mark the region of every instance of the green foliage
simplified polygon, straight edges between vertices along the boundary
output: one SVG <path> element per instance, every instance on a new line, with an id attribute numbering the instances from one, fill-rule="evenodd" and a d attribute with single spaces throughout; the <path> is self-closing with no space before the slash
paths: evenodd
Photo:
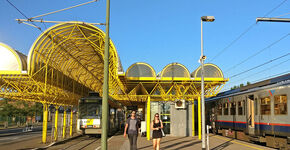
<path id="1" fill-rule="evenodd" d="M 238 86 L 234 85 L 236 86 L 231 87 L 231 90 L 235 89 L 246 86 L 242 83 L 243 84 L 241 84 Z M 250 85 L 251 84 L 248 80 L 246 84 L 246 85 Z"/>
<path id="2" fill-rule="evenodd" d="M 37 115 L 40 116 L 41 116 L 42 112 L 42 105 L 38 103 L 35 103 L 31 105 L 29 105 L 29 102 L 21 101 L 15 101 L 15 103 L 8 103 L 9 100 L 5 99 L 6 100 L 2 100 L 0 104 L 1 109 L 0 110 L 0 116 L 3 117 L 13 117 L 24 116 L 28 116 L 32 117 Z"/>

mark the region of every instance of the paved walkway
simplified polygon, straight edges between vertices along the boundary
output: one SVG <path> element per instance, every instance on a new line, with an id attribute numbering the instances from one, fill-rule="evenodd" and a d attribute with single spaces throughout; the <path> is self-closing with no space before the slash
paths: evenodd
<path id="1" fill-rule="evenodd" d="M 241 150 L 239 149 L 246 150 L 273 150 L 273 149 L 266 147 L 246 142 L 228 138 L 217 135 L 210 135 L 210 149 L 213 150 Z M 161 150 L 184 150 L 201 149 L 201 141 L 196 137 L 172 137 L 168 136 L 163 138 L 162 137 L 161 146 Z M 21 149 L 26 149 L 43 148 L 49 145 L 50 138 L 47 144 L 41 144 L 41 135 L 31 136 L 28 140 L 21 140 L 0 144 L 0 150 Z M 129 141 L 127 137 L 126 138 L 120 133 L 113 136 L 108 139 L 108 150 L 129 150 Z M 146 137 L 138 137 L 138 150 L 153 150 L 152 144 L 152 140 L 147 141 Z M 94 142 L 95 143 L 85 148 L 87 150 L 100 150 L 100 138 Z M 70 146 L 72 149 L 77 148 L 73 144 Z M 6 138 L 11 138 L 10 136 Z"/>
<path id="2" fill-rule="evenodd" d="M 210 138 L 210 149 L 213 150 L 240 150 L 238 149 L 247 150 L 274 150 L 271 148 L 262 146 L 246 142 L 228 138 L 217 135 L 211 135 Z M 161 145 L 161 150 L 184 150 L 201 149 L 201 141 L 196 137 L 171 137 L 167 136 L 167 137 L 162 138 Z M 128 138 L 124 138 L 123 135 L 116 135 L 109 140 L 108 145 L 108 149 L 111 150 L 129 150 L 129 143 Z M 147 141 L 146 137 L 138 137 L 138 150 L 151 150 L 153 149 L 152 145 L 152 141 L 153 140 Z"/>

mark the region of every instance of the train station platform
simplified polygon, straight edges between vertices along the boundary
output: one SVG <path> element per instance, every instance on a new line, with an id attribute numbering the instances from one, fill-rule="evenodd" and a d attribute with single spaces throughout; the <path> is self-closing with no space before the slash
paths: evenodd
<path id="1" fill-rule="evenodd" d="M 27 140 L 16 139 L 18 137 L 4 137 L 8 140 L 5 140 L 2 136 L 0 146 L 0 150 L 4 150 L 9 149 L 13 150 L 20 149 L 31 149 L 35 150 L 40 149 L 54 150 L 61 149 L 78 149 L 97 150 L 101 150 L 101 138 L 81 136 L 76 134 L 72 137 L 65 140 L 61 140 L 56 143 L 51 143 L 50 138 L 46 144 L 42 144 L 40 141 L 41 134 L 36 133 L 28 135 L 30 137 L 23 137 Z M 252 150 L 274 150 L 271 148 L 234 139 L 223 137 L 219 135 L 214 135 L 210 134 L 210 150 L 231 150 L 235 149 Z M 184 150 L 201 149 L 201 140 L 198 139 L 198 137 L 179 137 L 167 136 L 161 139 L 161 150 Z M 122 133 L 118 133 L 108 139 L 108 150 L 126 150 L 130 149 L 129 145 L 129 141 L 127 137 L 125 138 Z M 140 137 L 139 135 L 137 146 L 139 150 L 149 150 L 153 149 L 152 144 L 152 140 L 148 141 L 146 137 Z"/>
<path id="2" fill-rule="evenodd" d="M 236 149 L 236 150 L 240 149 L 247 150 L 274 150 L 271 148 L 267 147 L 250 143 L 234 139 L 223 137 L 219 135 L 212 135 L 211 133 L 210 138 L 210 149 L 213 150 L 231 150 Z M 198 137 L 175 137 L 167 136 L 161 139 L 161 150 L 184 150 L 201 149 L 201 140 L 198 139 Z M 111 150 L 126 150 L 130 149 L 129 145 L 129 141 L 128 138 L 124 138 L 123 135 L 117 135 L 110 138 L 108 144 L 108 149 Z M 152 140 L 147 141 L 146 137 L 141 137 L 139 136 L 137 141 L 139 142 L 137 144 L 138 150 L 151 150 L 153 149 L 152 144 Z M 100 149 L 100 147 L 96 149 Z"/>

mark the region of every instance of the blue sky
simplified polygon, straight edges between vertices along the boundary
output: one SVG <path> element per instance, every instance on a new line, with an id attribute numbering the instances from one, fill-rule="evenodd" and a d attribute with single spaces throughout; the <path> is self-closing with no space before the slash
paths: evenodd
<path id="1" fill-rule="evenodd" d="M 255 24 L 256 17 L 263 17 L 268 13 L 267 17 L 274 17 L 282 15 L 281 17 L 290 18 L 290 1 L 286 1 L 279 7 L 273 11 L 270 11 L 285 0 L 242 0 L 238 1 L 222 0 L 125 0 L 111 0 L 111 13 L 110 36 L 114 43 L 120 56 L 125 71 L 132 64 L 136 62 L 146 62 L 153 66 L 156 72 L 160 72 L 167 64 L 174 62 L 178 62 L 186 66 L 190 72 L 194 71 L 199 65 L 198 60 L 200 56 L 200 17 L 206 15 L 213 15 L 216 19 L 214 22 L 204 23 L 204 50 L 207 57 L 206 61 L 218 65 L 224 72 L 225 77 L 230 77 L 244 71 L 286 54 L 290 52 L 290 34 L 290 23 L 276 23 L 262 22 Z M 25 18 L 5 0 L 0 0 L 0 42 L 5 43 L 27 55 L 32 44 L 40 33 L 37 29 L 23 24 L 18 24 L 15 20 L 15 18 Z M 74 20 L 79 21 L 105 23 L 105 12 L 106 0 L 98 0 L 100 1 L 83 6 L 55 14 L 43 17 L 44 20 L 52 20 L 69 21 Z M 252 82 L 277 74 L 285 72 L 290 72 L 290 54 L 273 62 L 248 72 L 232 78 L 224 88 L 227 89 L 235 85 L 249 81 Z M 31 17 L 86 2 L 88 2 L 84 0 L 9 0 L 27 16 Z M 261 50 L 259 54 L 233 69 L 229 69 L 237 64 Z M 224 49 L 248 28 L 252 26 L 249 31 L 229 47 Z M 48 24 L 36 23 L 43 29 L 54 24 Z M 287 36 L 280 41 L 266 49 L 270 44 L 282 38 L 283 36 Z M 225 50 L 218 57 L 214 57 L 223 50 Z M 105 30 L 104 26 L 100 26 L 101 30 Z"/>

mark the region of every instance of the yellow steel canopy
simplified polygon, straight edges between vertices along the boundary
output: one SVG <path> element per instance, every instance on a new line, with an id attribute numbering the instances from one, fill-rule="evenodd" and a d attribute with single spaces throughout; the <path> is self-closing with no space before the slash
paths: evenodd
<path id="1" fill-rule="evenodd" d="M 59 105 L 77 105 L 80 97 L 87 96 L 90 90 L 102 94 L 104 54 L 104 43 L 105 33 L 95 26 L 87 23 L 79 22 L 67 22 L 52 26 L 41 34 L 35 41 L 30 50 L 27 60 L 25 56 L 8 46 L 0 43 L 0 50 L 6 52 L 5 56 L 13 56 L 10 61 L 6 61 L 0 60 L 0 97 L 22 100 L 26 100 Z M 168 64 L 158 75 L 148 63 L 136 63 L 130 66 L 124 74 L 124 72 L 114 44 L 110 40 L 109 75 L 109 94 L 111 98 L 119 101 L 128 106 L 133 103 L 146 101 L 149 95 L 153 101 L 165 101 L 178 99 L 193 100 L 197 98 L 200 94 L 200 67 L 190 74 L 187 68 L 181 64 L 177 63 Z M 205 64 L 205 97 L 215 96 L 219 92 L 226 81 L 221 70 L 215 64 Z"/>

